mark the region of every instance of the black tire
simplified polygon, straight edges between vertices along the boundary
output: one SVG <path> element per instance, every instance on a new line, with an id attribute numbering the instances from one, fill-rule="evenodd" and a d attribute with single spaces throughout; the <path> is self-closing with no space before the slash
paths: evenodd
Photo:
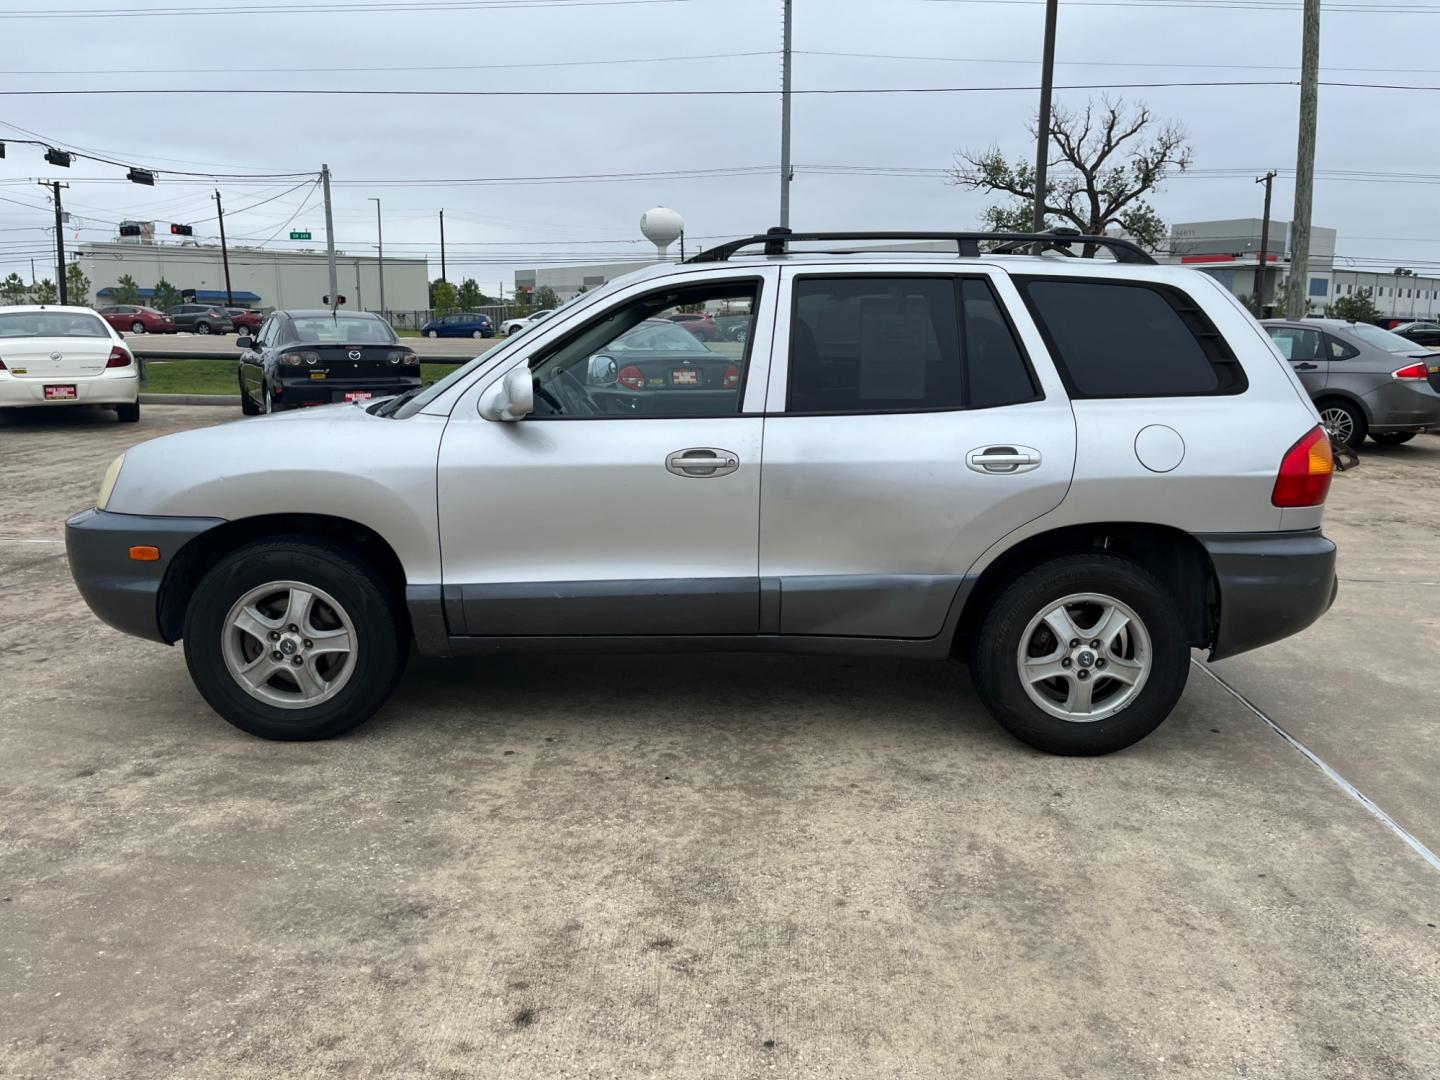
<path id="1" fill-rule="evenodd" d="M 116 407 L 117 417 L 120 422 L 125 423 L 134 423 L 139 421 L 140 417 L 140 405 L 138 401 L 120 405 Z"/>
<path id="2" fill-rule="evenodd" d="M 1382 433 L 1372 433 L 1368 436 L 1378 444 L 1386 446 L 1395 446 L 1407 443 L 1415 437 L 1416 433 L 1412 432 Z"/>
<path id="3" fill-rule="evenodd" d="M 207 322 L 201 321 L 196 324 L 195 330 L 198 334 L 207 335 L 212 334 L 212 326 Z"/>
<path id="4" fill-rule="evenodd" d="M 1342 443 L 1353 449 L 1358 449 L 1365 439 L 1368 432 L 1368 424 L 1362 411 L 1358 406 L 1341 399 L 1330 399 L 1317 403 L 1317 408 L 1328 432 L 1334 440 Z"/>
<path id="5" fill-rule="evenodd" d="M 250 416 L 259 415 L 261 412 L 261 408 L 250 396 L 246 387 L 243 377 L 239 377 L 239 382 L 240 404 L 243 415 Z"/>
<path id="6" fill-rule="evenodd" d="M 139 335 L 145 333 L 145 325 L 141 322 L 137 321 L 132 323 L 130 328 L 131 333 Z"/>
<path id="7" fill-rule="evenodd" d="M 1171 713 L 1187 682 L 1190 647 L 1175 599 L 1153 575 L 1127 560 L 1111 556 L 1086 554 L 1059 558 L 1029 570 L 1008 587 L 992 605 L 982 625 L 972 663 L 975 686 L 983 703 L 1006 730 L 1022 741 L 1047 753 L 1076 756 L 1107 754 L 1128 747 L 1150 733 Z M 1090 722 L 1069 721 L 1052 715 L 1029 698 L 1019 674 L 1020 641 L 1032 619 L 1065 596 L 1089 592 L 1110 597 L 1131 608 L 1149 635 L 1152 662 L 1146 679 L 1132 699 L 1111 716 Z"/>
<path id="8" fill-rule="evenodd" d="M 225 555 L 200 581 L 186 611 L 183 640 L 188 669 L 200 694 L 221 717 L 243 731 L 263 738 L 286 741 L 327 739 L 351 730 L 369 718 L 389 696 L 401 674 L 408 649 L 398 604 L 376 569 L 336 547 L 307 538 L 295 537 L 259 541 Z M 263 702 L 243 688 L 226 665 L 221 635 L 232 606 L 249 591 L 273 581 L 292 581 L 325 591 L 343 607 L 355 631 L 355 657 L 361 658 L 335 695 L 306 708 L 285 708 Z"/>

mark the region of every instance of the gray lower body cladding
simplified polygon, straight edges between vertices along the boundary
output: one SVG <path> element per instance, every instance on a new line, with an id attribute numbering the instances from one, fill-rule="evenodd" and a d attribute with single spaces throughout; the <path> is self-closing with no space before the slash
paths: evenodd
<path id="1" fill-rule="evenodd" d="M 1334 599 L 1339 585 L 1335 574 L 1336 546 L 1318 530 L 1299 532 L 1204 534 L 1196 536 L 1210 555 L 1218 586 L 1219 614 L 1210 659 L 1217 660 L 1266 645 L 1302 631 L 1327 611 Z"/>

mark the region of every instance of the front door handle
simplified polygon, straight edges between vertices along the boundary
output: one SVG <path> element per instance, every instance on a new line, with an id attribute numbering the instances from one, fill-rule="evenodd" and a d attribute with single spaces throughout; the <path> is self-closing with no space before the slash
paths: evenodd
<path id="1" fill-rule="evenodd" d="M 1318 365 L 1310 363 L 1300 363 L 1296 365 L 1295 364 L 1296 370 L 1303 371 L 1310 371 L 1318 369 Z"/>
<path id="2" fill-rule="evenodd" d="M 1041 455 L 1039 451 L 1029 447 L 1006 445 L 994 445 L 970 451 L 966 457 L 967 466 L 977 472 L 996 474 L 1009 474 L 1028 471 L 1037 467 L 1041 462 Z"/>
<path id="3" fill-rule="evenodd" d="M 677 476 L 696 478 L 726 475 L 737 471 L 739 464 L 738 456 L 732 451 L 718 448 L 699 447 L 680 450 L 669 454 L 665 461 L 666 469 Z"/>

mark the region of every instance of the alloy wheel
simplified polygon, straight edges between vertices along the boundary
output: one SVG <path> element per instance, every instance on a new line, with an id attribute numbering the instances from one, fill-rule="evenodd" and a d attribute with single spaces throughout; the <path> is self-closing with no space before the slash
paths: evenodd
<path id="1" fill-rule="evenodd" d="M 1348 444 L 1354 435 L 1354 426 L 1353 419 L 1349 412 L 1343 409 L 1331 406 L 1321 410 L 1320 415 L 1323 426 L 1328 434 L 1334 441 Z"/>
<path id="2" fill-rule="evenodd" d="M 348 683 L 355 670 L 358 637 L 349 615 L 330 594 L 312 585 L 288 580 L 271 582 L 252 588 L 234 602 L 222 626 L 222 653 L 226 667 L 236 684 L 248 695 L 268 705 L 286 709 L 310 708 L 334 697 Z"/>
<path id="3" fill-rule="evenodd" d="M 1154 656 L 1148 631 L 1135 611 L 1115 598 L 1096 593 L 1076 593 L 1048 604 L 1030 620 L 1019 640 L 1017 663 L 1021 684 L 1030 700 L 1050 715 L 1069 722 L 1092 723 L 1114 715 L 1138 697 L 1149 676 Z"/>

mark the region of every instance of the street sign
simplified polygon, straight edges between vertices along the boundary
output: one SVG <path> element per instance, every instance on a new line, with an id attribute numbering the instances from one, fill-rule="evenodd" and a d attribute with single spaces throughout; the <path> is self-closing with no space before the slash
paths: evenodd
<path id="1" fill-rule="evenodd" d="M 312 240 L 312 235 L 310 231 L 291 231 L 288 237 L 292 240 Z"/>

